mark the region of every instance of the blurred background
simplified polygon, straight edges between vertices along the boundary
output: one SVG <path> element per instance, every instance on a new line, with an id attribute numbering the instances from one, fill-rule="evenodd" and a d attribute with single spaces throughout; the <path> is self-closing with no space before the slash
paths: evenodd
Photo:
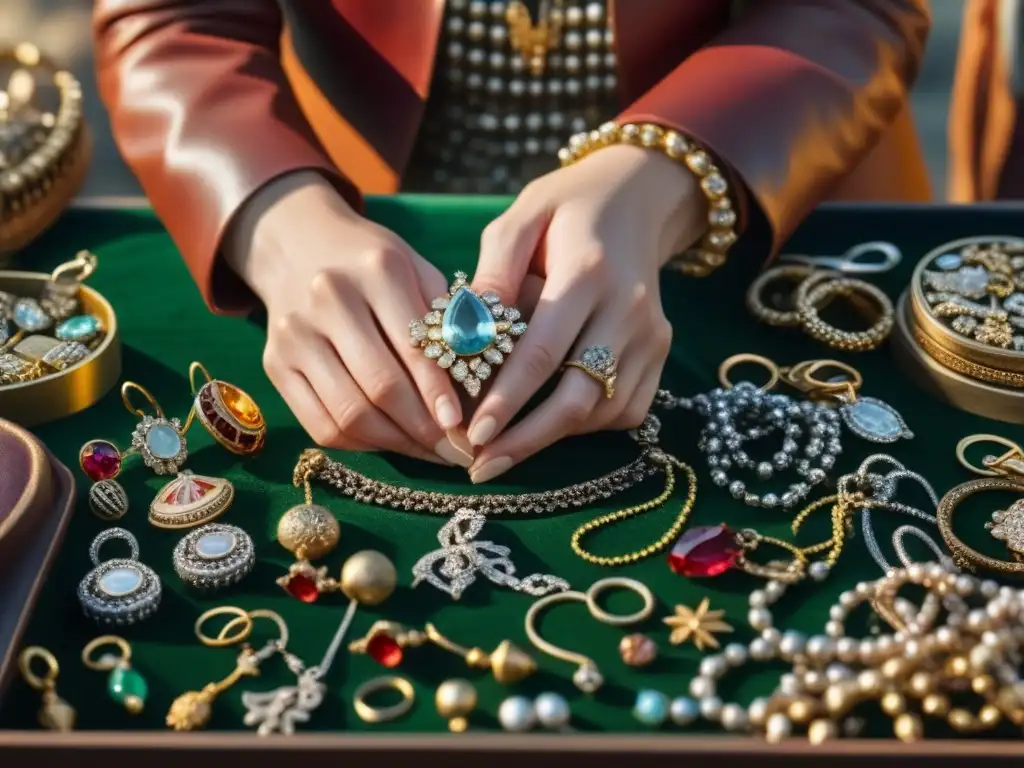
<path id="1" fill-rule="evenodd" d="M 57 58 L 72 70 L 84 84 L 86 118 L 96 134 L 96 149 L 90 175 L 80 197 L 139 196 L 140 191 L 132 176 L 121 161 L 113 144 L 104 112 L 96 95 L 91 59 L 90 18 L 91 0 L 0 0 L 0 43 L 32 42 L 45 53 Z M 934 195 L 938 200 L 944 196 L 946 165 L 946 115 L 955 60 L 962 6 L 961 0 L 932 0 L 934 23 L 925 64 L 914 91 L 913 103 L 918 129 L 926 151 Z"/>

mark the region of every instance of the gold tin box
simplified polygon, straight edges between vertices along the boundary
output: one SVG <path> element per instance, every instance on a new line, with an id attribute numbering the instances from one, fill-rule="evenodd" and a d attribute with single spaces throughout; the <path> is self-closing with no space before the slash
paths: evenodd
<path id="1" fill-rule="evenodd" d="M 107 333 L 87 358 L 56 373 L 36 380 L 0 386 L 0 416 L 25 428 L 66 417 L 91 406 L 116 385 L 121 373 L 121 348 L 116 317 L 112 306 L 101 294 L 86 285 L 80 285 L 78 295 L 82 311 L 99 317 Z M 51 280 L 51 274 L 16 271 L 0 271 L 0 290 L 20 296 L 39 296 L 45 284 Z"/>

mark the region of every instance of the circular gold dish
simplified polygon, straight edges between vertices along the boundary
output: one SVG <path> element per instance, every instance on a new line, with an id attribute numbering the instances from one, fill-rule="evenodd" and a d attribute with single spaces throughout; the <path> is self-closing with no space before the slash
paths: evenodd
<path id="1" fill-rule="evenodd" d="M 0 417 L 24 427 L 29 427 L 63 418 L 91 406 L 116 385 L 121 373 L 121 347 L 116 316 L 110 303 L 99 293 L 86 285 L 80 285 L 78 294 L 82 312 L 94 315 L 100 319 L 106 334 L 88 357 L 78 363 L 58 372 L 32 381 L 0 386 Z M 50 281 L 52 274 L 15 271 L 0 272 L 0 290 L 20 296 L 34 297 L 40 295 L 44 285 Z"/>
<path id="2" fill-rule="evenodd" d="M 935 259 L 943 254 L 962 250 L 965 246 L 992 243 L 1006 243 L 1014 245 L 1024 245 L 1024 239 L 1014 236 L 988 235 L 965 238 L 946 243 L 930 251 L 921 258 L 914 270 L 910 285 L 911 296 L 908 301 L 907 320 L 934 343 L 944 348 L 947 353 L 983 367 L 1024 374 L 1024 352 L 992 346 L 959 334 L 940 320 L 931 310 L 926 300 L 923 285 L 923 272 L 932 265 Z"/>
<path id="3" fill-rule="evenodd" d="M 916 384 L 942 401 L 959 409 L 983 417 L 1009 423 L 1024 424 L 1024 389 L 988 383 L 956 371 L 939 362 L 923 349 L 922 342 L 928 343 L 929 337 L 916 327 L 909 306 L 909 290 L 900 297 L 896 312 L 896 323 L 892 337 L 892 350 L 898 366 Z M 931 350 L 939 355 L 944 355 L 944 348 L 937 345 Z M 957 364 L 951 357 L 947 362 Z M 967 361 L 962 361 L 968 365 L 974 365 Z"/>
<path id="4" fill-rule="evenodd" d="M 8 257 L 41 234 L 63 211 L 81 186 L 91 160 L 91 138 L 83 118 L 81 85 L 71 73 L 62 69 L 31 44 L 23 43 L 12 47 L 0 47 L 0 267 L 5 264 Z"/>

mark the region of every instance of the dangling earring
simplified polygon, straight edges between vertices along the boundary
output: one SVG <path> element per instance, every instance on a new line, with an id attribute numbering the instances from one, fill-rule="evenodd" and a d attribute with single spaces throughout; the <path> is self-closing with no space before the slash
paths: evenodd
<path id="1" fill-rule="evenodd" d="M 195 418 L 216 441 L 233 453 L 246 456 L 256 454 L 265 444 L 266 428 L 264 417 L 256 402 L 245 392 L 236 386 L 221 380 L 214 379 L 202 363 L 194 360 L 189 367 L 190 387 L 195 399 L 184 426 L 183 433 L 188 431 Z M 206 381 L 197 387 L 196 374 L 201 374 Z"/>
<path id="2" fill-rule="evenodd" d="M 80 465 L 84 473 L 95 482 L 114 479 L 120 472 L 125 458 L 137 452 L 142 457 L 144 464 L 159 475 L 176 474 L 188 456 L 187 444 L 180 420 L 174 418 L 168 419 L 152 394 L 142 386 L 132 381 L 125 381 L 121 389 L 122 401 L 129 412 L 141 418 L 132 434 L 130 447 L 122 452 L 112 441 L 99 439 L 89 441 L 82 448 L 79 455 Z M 134 391 L 140 393 L 153 410 L 154 415 L 148 414 L 132 402 L 130 394 Z"/>

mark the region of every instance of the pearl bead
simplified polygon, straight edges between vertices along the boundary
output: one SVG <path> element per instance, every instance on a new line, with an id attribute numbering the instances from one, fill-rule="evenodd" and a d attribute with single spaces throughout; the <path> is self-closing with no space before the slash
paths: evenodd
<path id="1" fill-rule="evenodd" d="M 764 590 L 770 603 L 773 603 L 782 597 L 786 590 L 786 585 L 778 581 L 772 580 L 765 585 Z"/>
<path id="2" fill-rule="evenodd" d="M 839 663 L 832 663 L 826 669 L 826 677 L 830 683 L 840 682 L 852 679 L 852 672 L 846 665 Z"/>
<path id="3" fill-rule="evenodd" d="M 780 676 L 778 687 L 780 692 L 788 696 L 796 695 L 802 692 L 803 686 L 795 675 L 791 673 L 786 673 Z"/>
<path id="4" fill-rule="evenodd" d="M 798 654 L 802 653 L 805 645 L 805 637 L 801 632 L 790 630 L 783 633 L 779 646 L 779 651 L 784 659 L 789 660 Z"/>
<path id="5" fill-rule="evenodd" d="M 528 699 L 522 696 L 512 696 L 505 699 L 500 705 L 498 711 L 498 720 L 504 730 L 512 732 L 522 732 L 530 730 L 536 723 L 537 719 L 533 703 Z"/>
<path id="6" fill-rule="evenodd" d="M 753 630 L 760 631 L 771 626 L 772 622 L 772 615 L 767 609 L 761 608 L 752 608 L 748 613 L 748 622 Z"/>
<path id="7" fill-rule="evenodd" d="M 826 658 L 832 651 L 834 647 L 833 641 L 827 637 L 816 635 L 808 639 L 805 647 L 805 651 L 808 656 L 815 660 L 826 660 Z"/>
<path id="8" fill-rule="evenodd" d="M 758 637 L 753 640 L 749 646 L 750 655 L 754 660 L 763 661 L 773 658 L 774 654 L 774 648 L 762 638 Z"/>
<path id="9" fill-rule="evenodd" d="M 698 676 L 691 680 L 689 688 L 690 695 L 698 699 L 703 699 L 715 695 L 716 689 L 715 682 L 706 677 Z"/>
<path id="10" fill-rule="evenodd" d="M 716 721 L 720 720 L 723 703 L 721 699 L 716 696 L 710 696 L 699 701 L 701 715 L 708 720 Z"/>
<path id="11" fill-rule="evenodd" d="M 675 698 L 671 702 L 669 712 L 670 717 L 673 723 L 678 726 L 687 726 L 694 722 L 700 715 L 700 709 L 698 703 L 692 698 L 683 696 Z"/>
<path id="12" fill-rule="evenodd" d="M 749 722 L 755 726 L 759 726 L 763 725 L 767 716 L 768 700 L 763 697 L 758 697 L 751 701 L 747 709 L 748 718 Z"/>
<path id="13" fill-rule="evenodd" d="M 761 590 L 753 590 L 750 594 L 748 600 L 751 608 L 763 608 L 767 606 L 768 602 L 766 593 Z"/>
<path id="14" fill-rule="evenodd" d="M 769 743 L 777 743 L 790 736 L 792 731 L 792 724 L 788 717 L 780 713 L 772 714 L 767 720 L 766 725 L 766 738 Z"/>
<path id="15" fill-rule="evenodd" d="M 547 692 L 537 697 L 533 705 L 536 716 L 541 725 L 550 729 L 560 729 L 565 727 L 569 722 L 571 715 L 570 707 L 565 698 L 558 694 Z"/>
<path id="16" fill-rule="evenodd" d="M 746 711 L 737 704 L 730 703 L 723 706 L 721 712 L 721 723 L 726 730 L 734 732 L 744 730 L 748 724 L 748 719 Z"/>
<path id="17" fill-rule="evenodd" d="M 702 661 L 699 668 L 701 676 L 713 679 L 721 677 L 725 672 L 727 668 L 726 662 L 723 656 L 717 655 L 705 657 Z"/>
<path id="18" fill-rule="evenodd" d="M 729 643 L 724 649 L 723 654 L 727 662 L 733 666 L 738 666 L 746 662 L 748 654 L 746 647 L 738 643 Z"/>

